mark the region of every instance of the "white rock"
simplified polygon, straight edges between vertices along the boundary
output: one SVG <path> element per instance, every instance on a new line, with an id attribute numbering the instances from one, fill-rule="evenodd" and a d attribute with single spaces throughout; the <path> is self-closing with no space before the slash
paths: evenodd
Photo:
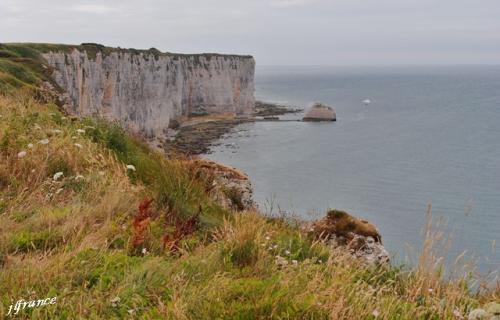
<path id="1" fill-rule="evenodd" d="M 303 118 L 304 121 L 336 121 L 336 115 L 335 110 L 331 107 L 324 105 L 320 103 L 314 103 L 314 104 L 310 106 L 306 112 L 306 113 Z"/>

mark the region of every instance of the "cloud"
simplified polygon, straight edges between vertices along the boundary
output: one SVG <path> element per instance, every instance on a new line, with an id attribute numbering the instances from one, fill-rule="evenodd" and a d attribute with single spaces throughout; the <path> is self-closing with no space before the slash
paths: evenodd
<path id="1" fill-rule="evenodd" d="M 307 6 L 315 3 L 319 0 L 274 0 L 270 2 L 271 6 L 280 8 L 299 7 Z"/>
<path id="2" fill-rule="evenodd" d="M 71 7 L 70 10 L 72 11 L 84 13 L 99 14 L 104 14 L 116 12 L 119 10 L 115 7 L 107 6 L 106 5 L 92 4 L 82 4 L 80 5 L 76 5 Z"/>

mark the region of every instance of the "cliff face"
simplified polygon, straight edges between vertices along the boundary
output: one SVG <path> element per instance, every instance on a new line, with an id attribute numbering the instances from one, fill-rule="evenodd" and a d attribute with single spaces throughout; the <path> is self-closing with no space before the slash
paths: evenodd
<path id="1" fill-rule="evenodd" d="M 124 50 L 119 50 L 108 53 L 97 52 L 94 57 L 89 57 L 86 51 L 75 49 L 70 52 L 49 52 L 42 55 L 53 69 L 53 78 L 61 88 L 65 90 L 67 110 L 77 115 L 98 115 L 118 120 L 131 129 L 149 136 L 160 136 L 168 127 L 170 120 L 194 114 L 211 113 L 225 113 L 246 114 L 251 112 L 254 106 L 254 75 L 255 63 L 253 58 L 249 56 L 219 55 L 211 54 L 194 55 L 156 54 Z"/>

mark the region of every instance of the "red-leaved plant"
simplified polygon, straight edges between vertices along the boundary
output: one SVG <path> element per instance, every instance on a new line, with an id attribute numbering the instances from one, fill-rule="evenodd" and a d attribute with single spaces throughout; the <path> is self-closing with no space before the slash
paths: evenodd
<path id="1" fill-rule="evenodd" d="M 187 219 L 182 219 L 176 211 L 171 211 L 171 214 L 169 216 L 170 224 L 173 225 L 174 229 L 173 233 L 168 233 L 163 236 L 163 248 L 171 252 L 175 252 L 180 249 L 179 244 L 182 239 L 191 234 L 195 232 L 198 228 L 200 219 L 199 218 L 201 211 L 201 207 L 200 205 L 198 213 L 194 216 Z"/>
<path id="2" fill-rule="evenodd" d="M 132 248 L 136 249 L 145 242 L 145 232 L 149 225 L 152 214 L 150 208 L 153 199 L 144 199 L 139 206 L 139 210 L 137 214 L 134 218 L 133 225 L 133 229 Z"/>

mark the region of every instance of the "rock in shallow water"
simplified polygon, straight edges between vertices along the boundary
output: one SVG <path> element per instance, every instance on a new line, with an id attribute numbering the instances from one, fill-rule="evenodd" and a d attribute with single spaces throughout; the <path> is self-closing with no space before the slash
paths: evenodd
<path id="1" fill-rule="evenodd" d="M 336 121 L 336 114 L 334 109 L 333 108 L 320 103 L 315 103 L 310 107 L 309 107 L 304 117 L 303 116 L 303 121 Z"/>

